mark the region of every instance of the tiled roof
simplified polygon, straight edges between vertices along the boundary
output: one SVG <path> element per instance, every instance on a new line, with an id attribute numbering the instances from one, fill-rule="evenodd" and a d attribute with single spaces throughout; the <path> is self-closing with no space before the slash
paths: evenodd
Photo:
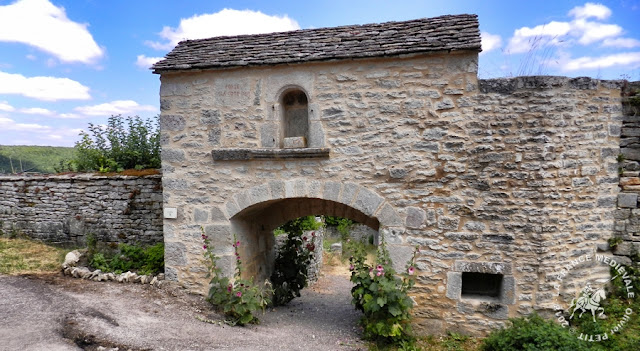
<path id="1" fill-rule="evenodd" d="M 163 59 L 153 66 L 154 73 L 161 73 L 170 71 L 212 69 L 232 67 L 267 65 L 359 58 L 390 56 L 405 54 L 441 51 L 464 50 L 481 51 L 481 44 L 477 15 L 449 15 L 408 21 L 301 30 L 266 34 L 232 36 L 182 41 Z"/>

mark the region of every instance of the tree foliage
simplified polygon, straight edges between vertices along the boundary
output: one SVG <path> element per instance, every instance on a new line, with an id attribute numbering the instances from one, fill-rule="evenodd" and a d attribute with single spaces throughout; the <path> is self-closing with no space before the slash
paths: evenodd
<path id="1" fill-rule="evenodd" d="M 74 145 L 77 153 L 73 163 L 78 171 L 118 172 L 127 169 L 160 168 L 160 149 L 158 121 L 157 117 L 154 121 L 136 116 L 123 117 L 119 115 L 110 117 L 105 127 L 89 123 L 89 132 L 80 132 L 81 140 Z"/>

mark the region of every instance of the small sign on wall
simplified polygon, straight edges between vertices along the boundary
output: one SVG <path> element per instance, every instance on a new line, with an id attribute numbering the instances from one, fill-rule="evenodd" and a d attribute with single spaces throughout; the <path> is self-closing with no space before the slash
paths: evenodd
<path id="1" fill-rule="evenodd" d="M 177 217 L 177 208 L 164 208 L 164 218 L 167 219 L 176 219 Z"/>

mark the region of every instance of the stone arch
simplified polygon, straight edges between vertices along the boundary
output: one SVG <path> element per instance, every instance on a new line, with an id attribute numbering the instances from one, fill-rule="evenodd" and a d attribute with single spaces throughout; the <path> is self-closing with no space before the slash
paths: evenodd
<path id="1" fill-rule="evenodd" d="M 391 234 L 403 231 L 403 221 L 392 205 L 381 196 L 363 186 L 349 182 L 344 183 L 331 181 L 309 180 L 300 178 L 285 181 L 277 180 L 256 186 L 237 193 L 224 204 L 225 215 L 230 225 L 223 231 L 230 235 L 235 234 L 243 244 L 240 253 L 243 258 L 243 267 L 247 276 L 261 280 L 270 276 L 275 253 L 273 249 L 274 239 L 272 233 L 274 229 L 292 219 L 307 215 L 322 214 L 350 218 L 377 230 Z"/>

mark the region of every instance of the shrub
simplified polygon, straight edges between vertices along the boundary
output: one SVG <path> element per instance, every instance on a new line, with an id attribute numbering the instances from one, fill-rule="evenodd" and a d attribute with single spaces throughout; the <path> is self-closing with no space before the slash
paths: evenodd
<path id="1" fill-rule="evenodd" d="M 535 313 L 527 317 L 511 319 L 511 326 L 498 330 L 493 331 L 487 338 L 482 341 L 481 348 L 484 351 L 539 351 L 555 350 L 560 351 L 574 351 L 589 350 L 589 344 L 577 339 L 575 335 L 568 330 L 553 321 L 547 321 Z"/>
<path id="2" fill-rule="evenodd" d="M 79 171 L 119 172 L 126 169 L 160 168 L 160 155 L 159 132 L 157 126 L 152 125 L 151 120 L 145 120 L 137 116 L 131 117 L 111 116 L 108 120 L 106 128 L 90 123 L 88 128 L 91 134 L 84 132 L 80 132 L 81 140 L 75 143 L 76 157 L 72 162 Z"/>
<path id="3" fill-rule="evenodd" d="M 113 251 L 98 251 L 95 236 L 89 234 L 87 238 L 88 250 L 88 257 L 90 266 L 96 269 L 99 269 L 104 272 L 113 272 L 117 274 L 127 271 L 136 271 L 141 274 L 148 275 L 153 275 L 164 271 L 164 243 L 159 243 L 148 247 L 144 247 L 137 245 L 119 244 L 117 250 Z"/>
<path id="4" fill-rule="evenodd" d="M 320 228 L 322 224 L 315 221 L 315 216 L 308 216 L 289 221 L 277 229 L 281 230 L 287 233 L 287 238 L 284 244 L 278 251 L 276 256 L 273 275 L 270 278 L 274 290 L 273 301 L 274 305 L 284 305 L 288 303 L 296 297 L 300 297 L 300 292 L 307 284 L 307 276 L 308 268 L 312 258 L 315 247 L 313 240 L 316 232 L 312 232 L 310 239 L 302 234 L 306 231 L 315 230 Z"/>
<path id="5" fill-rule="evenodd" d="M 365 337 L 374 341 L 398 345 L 412 340 L 410 326 L 410 311 L 413 306 L 413 302 L 407 294 L 416 281 L 413 276 L 415 259 L 417 252 L 417 248 L 407 266 L 407 271 L 398 277 L 395 271 L 383 240 L 381 241 L 375 266 L 369 266 L 366 262 L 366 251 L 363 243 L 350 243 L 349 251 L 353 253 L 350 259 L 351 281 L 355 284 L 351 291 L 355 308 L 363 312 L 360 322 L 364 329 Z"/>
<path id="6" fill-rule="evenodd" d="M 217 264 L 219 257 L 213 253 L 213 248 L 207 235 L 202 231 L 202 238 L 204 242 L 203 248 L 205 257 L 208 261 L 208 275 L 211 279 L 209 292 L 207 297 L 207 301 L 221 309 L 227 318 L 227 323 L 234 325 L 245 325 L 251 323 L 258 323 L 259 321 L 254 314 L 259 309 L 264 310 L 269 303 L 268 295 L 272 294 L 266 283 L 264 289 L 260 289 L 254 285 L 252 278 L 248 280 L 241 278 L 242 272 L 242 263 L 238 251 L 239 243 L 234 234 L 234 243 L 233 245 L 236 257 L 236 268 L 233 280 L 223 276 L 221 270 Z"/>

